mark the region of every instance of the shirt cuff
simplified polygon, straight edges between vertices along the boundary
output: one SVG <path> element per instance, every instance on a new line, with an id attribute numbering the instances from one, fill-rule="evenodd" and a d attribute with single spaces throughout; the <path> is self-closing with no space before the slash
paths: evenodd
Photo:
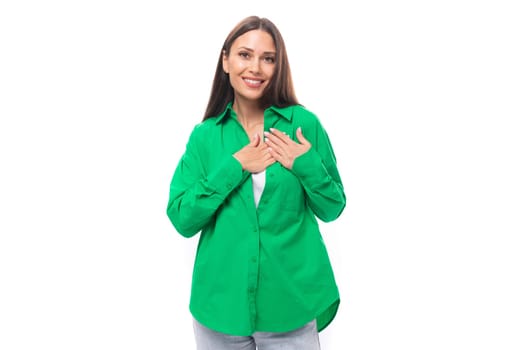
<path id="1" fill-rule="evenodd" d="M 214 192 L 222 194 L 227 194 L 231 192 L 235 187 L 237 187 L 246 176 L 246 172 L 242 170 L 242 165 L 232 156 L 227 157 L 212 171 L 208 177 L 208 183 L 210 187 Z"/>
<path id="2" fill-rule="evenodd" d="M 311 147 L 310 150 L 295 159 L 291 170 L 301 181 L 305 183 L 314 184 L 327 175 L 327 171 L 325 167 L 319 154 Z"/>

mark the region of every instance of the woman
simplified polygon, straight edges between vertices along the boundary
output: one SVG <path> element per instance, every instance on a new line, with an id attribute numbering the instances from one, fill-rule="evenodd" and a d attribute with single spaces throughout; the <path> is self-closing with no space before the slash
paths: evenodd
<path id="1" fill-rule="evenodd" d="M 317 218 L 325 222 L 337 219 L 345 208 L 346 198 L 333 151 L 327 134 L 316 116 L 299 104 L 294 92 L 284 41 L 275 25 L 267 19 L 251 16 L 241 21 L 228 35 L 221 51 L 207 108 L 202 122 L 194 128 L 171 181 L 167 215 L 178 232 L 185 237 L 191 237 L 200 232 L 193 273 L 190 310 L 193 315 L 197 349 L 296 349 L 307 350 L 319 349 L 318 332 L 325 328 L 335 316 L 339 303 L 339 294 L 327 252 L 320 233 Z"/>

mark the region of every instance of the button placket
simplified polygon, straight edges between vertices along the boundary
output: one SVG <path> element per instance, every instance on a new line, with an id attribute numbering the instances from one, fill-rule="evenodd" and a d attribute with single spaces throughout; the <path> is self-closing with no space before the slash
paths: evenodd
<path id="1" fill-rule="evenodd" d="M 258 264 L 259 244 L 260 237 L 259 236 L 260 231 L 258 227 L 254 226 L 252 229 L 253 234 L 252 241 L 253 242 L 251 247 L 252 253 L 248 260 L 249 266 L 249 270 L 247 287 L 247 291 L 249 304 L 249 308 L 251 321 L 253 326 L 255 326 L 256 312 L 256 294 L 258 279 L 259 268 Z"/>

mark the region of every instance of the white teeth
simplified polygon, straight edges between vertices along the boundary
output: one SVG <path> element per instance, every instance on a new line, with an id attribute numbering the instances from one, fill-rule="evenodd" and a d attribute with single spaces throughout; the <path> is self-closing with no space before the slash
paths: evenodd
<path id="1" fill-rule="evenodd" d="M 247 83 L 252 84 L 261 84 L 262 82 L 258 80 L 244 79 Z"/>

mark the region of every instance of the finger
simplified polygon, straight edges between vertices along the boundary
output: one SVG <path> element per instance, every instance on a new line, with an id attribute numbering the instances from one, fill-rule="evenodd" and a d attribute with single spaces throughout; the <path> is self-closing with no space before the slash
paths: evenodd
<path id="1" fill-rule="evenodd" d="M 265 140 L 264 140 L 266 143 L 271 142 L 272 145 L 282 147 L 286 145 L 286 143 L 284 139 L 284 136 L 281 132 L 281 136 L 278 135 L 274 133 L 266 132 L 264 133 L 265 137 Z"/>
<path id="2" fill-rule="evenodd" d="M 288 164 L 289 164 L 288 158 L 275 150 L 276 149 L 269 148 L 269 151 L 275 161 L 275 162 L 279 162 L 281 164 L 285 167 L 289 168 Z"/>
<path id="3" fill-rule="evenodd" d="M 271 160 L 275 161 L 275 159 L 270 150 L 269 149 L 265 155 L 264 160 L 267 161 L 273 161 Z"/>
<path id="4" fill-rule="evenodd" d="M 279 153 L 283 152 L 282 142 L 279 139 L 278 142 L 282 143 L 279 145 L 268 138 L 266 139 L 265 140 L 265 144 L 267 145 L 269 153 L 270 152 L 277 152 Z"/>
<path id="5" fill-rule="evenodd" d="M 302 144 L 309 144 L 309 142 L 304 136 L 302 133 L 302 129 L 300 126 L 298 129 L 297 127 L 296 134 L 297 140 Z"/>
<path id="6" fill-rule="evenodd" d="M 275 149 L 271 147 L 270 148 L 269 146 L 268 151 L 272 158 L 277 159 L 275 160 L 279 160 L 281 157 L 279 153 L 275 151 Z"/>
<path id="7" fill-rule="evenodd" d="M 281 140 L 285 142 L 290 139 L 289 138 L 288 135 L 284 132 L 274 128 L 271 128 L 269 129 L 272 134 L 276 136 Z"/>
<path id="8" fill-rule="evenodd" d="M 260 141 L 260 137 L 258 133 L 255 133 L 252 137 L 250 141 L 250 145 L 254 146 L 252 147 L 257 147 L 259 145 Z"/>
<path id="9" fill-rule="evenodd" d="M 270 147 L 269 142 L 269 140 L 265 137 L 263 140 L 261 137 L 261 140 L 257 148 L 261 150 L 261 152 L 268 153 L 268 147 Z M 271 144 L 274 146 L 275 146 L 275 144 Z"/>
<path id="10" fill-rule="evenodd" d="M 270 143 L 268 146 L 268 151 L 272 156 L 276 158 L 280 161 L 287 157 L 287 152 L 285 148 L 281 147 L 278 145 L 271 143 L 271 140 Z"/>
<path id="11" fill-rule="evenodd" d="M 266 168 L 271 165 L 275 163 L 277 161 L 273 156 L 272 158 L 271 156 L 266 159 L 265 158 L 264 164 L 265 168 Z"/>

